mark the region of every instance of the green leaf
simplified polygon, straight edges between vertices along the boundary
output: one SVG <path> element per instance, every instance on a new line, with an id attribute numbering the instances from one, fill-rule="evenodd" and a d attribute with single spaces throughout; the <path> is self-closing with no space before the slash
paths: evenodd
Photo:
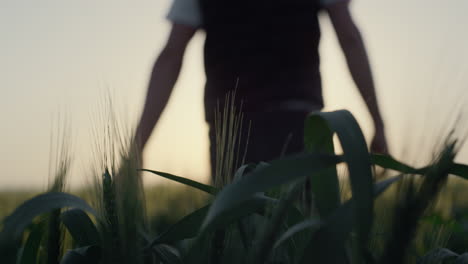
<path id="1" fill-rule="evenodd" d="M 425 169 L 417 169 L 398 161 L 389 155 L 377 154 L 371 154 L 371 160 L 374 165 L 377 165 L 383 168 L 388 169 L 394 170 L 402 173 L 409 174 L 423 174 L 425 173 Z"/>
<path id="2" fill-rule="evenodd" d="M 249 163 L 251 164 L 246 164 L 241 166 L 235 173 L 233 178 L 234 180 L 235 181 L 240 179 L 245 175 L 247 170 L 255 168 L 256 166 L 255 164 Z"/>
<path id="3" fill-rule="evenodd" d="M 100 245 L 100 240 L 98 230 L 92 221 L 86 213 L 80 209 L 72 209 L 66 211 L 61 214 L 61 219 L 64 224 L 79 247 L 82 247 L 90 245 Z"/>
<path id="4" fill-rule="evenodd" d="M 324 138 L 331 141 L 330 131 L 336 132 L 342 146 L 344 154 L 344 159 L 348 167 L 354 203 L 354 209 L 356 212 L 354 216 L 354 222 L 361 247 L 366 245 L 372 224 L 373 216 L 373 180 L 371 166 L 371 161 L 366 142 L 359 125 L 350 112 L 343 110 L 332 112 L 317 112 L 312 114 L 308 119 L 308 125 L 312 128 L 306 132 L 313 133 L 318 133 L 317 138 Z M 330 130 L 320 133 L 320 130 L 325 130 L 326 124 Z M 315 125 L 322 129 L 313 129 Z M 329 145 L 326 150 L 331 150 Z"/>
<path id="5" fill-rule="evenodd" d="M 236 172 L 234 176 L 234 181 L 240 180 L 241 178 L 250 173 L 263 168 L 270 166 L 270 164 L 266 162 L 260 162 L 257 164 L 252 163 L 241 166 Z"/>
<path id="6" fill-rule="evenodd" d="M 376 154 L 372 154 L 371 157 L 372 163 L 386 169 L 389 169 L 408 174 L 417 174 L 422 175 L 427 173 L 430 168 L 429 166 L 417 169 L 410 166 L 399 161 L 388 155 Z M 463 164 L 454 163 L 449 171 L 450 174 L 455 175 L 468 180 L 468 166 Z"/>
<path id="7" fill-rule="evenodd" d="M 156 254 L 164 264 L 181 264 L 183 263 L 180 257 L 177 252 L 177 250 L 167 245 L 161 244 L 160 244 L 156 246 L 155 245 L 154 250 Z"/>
<path id="8" fill-rule="evenodd" d="M 293 207 L 293 202 L 300 196 L 303 186 L 303 181 L 299 181 L 296 183 L 292 184 L 287 192 L 282 194 L 279 200 L 277 205 L 271 209 L 271 216 L 267 222 L 260 229 L 262 230 L 259 234 L 256 245 L 256 250 L 252 251 L 249 258 L 249 263 L 264 263 L 268 258 L 271 252 L 274 247 L 274 242 L 280 234 L 284 225 L 289 208 Z"/>
<path id="9" fill-rule="evenodd" d="M 44 222 L 40 222 L 36 224 L 33 224 L 27 240 L 22 251 L 19 264 L 23 264 L 38 263 L 38 253 L 43 235 L 45 230 L 44 227 Z"/>
<path id="10" fill-rule="evenodd" d="M 305 264 L 312 262 L 317 263 L 328 263 L 332 264 L 337 263 L 346 263 L 347 259 L 344 247 L 346 240 L 354 227 L 352 221 L 354 212 L 353 207 L 354 199 L 350 199 L 339 207 L 331 216 L 322 221 L 322 226 L 318 231 L 314 232 L 306 248 L 303 253 L 300 263 Z M 394 183 L 402 178 L 402 176 L 397 176 L 380 182 L 374 185 L 373 192 L 374 197 L 377 197 L 381 194 Z"/>
<path id="11" fill-rule="evenodd" d="M 200 232 L 208 233 L 214 231 L 219 228 L 227 225 L 246 216 L 250 215 L 254 213 L 262 213 L 267 205 L 278 202 L 277 200 L 266 196 L 262 194 L 255 194 L 254 196 L 240 202 L 229 208 L 232 210 L 225 210 L 222 214 L 218 215 L 216 220 L 211 222 L 209 225 L 204 226 L 207 220 L 209 212 L 212 210 L 213 204 L 208 211 L 207 215 L 204 220 Z"/>
<path id="12" fill-rule="evenodd" d="M 336 166 L 333 166 L 323 171 L 316 173 L 309 178 L 311 191 L 312 191 L 313 195 L 314 204 L 321 216 L 325 217 L 331 214 L 340 205 L 340 194 L 339 181 Z M 333 133 L 328 124 L 327 121 L 320 116 L 315 114 L 308 117 L 305 122 L 304 139 L 305 147 L 308 152 L 317 152 L 321 153 L 334 154 Z M 308 191 L 306 189 L 307 199 L 313 199 L 309 195 Z"/>
<path id="13" fill-rule="evenodd" d="M 45 257 L 46 255 L 46 263 L 53 264 L 57 264 L 60 258 L 61 254 L 61 247 L 63 234 L 60 221 L 60 215 L 61 209 L 54 209 L 51 213 L 47 214 L 47 237 L 45 245 L 44 243 L 44 248 L 46 252 Z"/>
<path id="14" fill-rule="evenodd" d="M 101 254 L 101 248 L 95 245 L 91 245 L 91 246 L 84 247 L 71 250 L 67 251 L 67 252 L 60 263 L 61 264 L 97 264 L 100 262 Z"/>
<path id="15" fill-rule="evenodd" d="M 277 204 L 278 200 L 257 193 L 253 197 L 238 204 L 231 210 L 219 217 L 217 221 L 205 229 L 202 229 L 195 241 L 191 243 L 186 254 L 184 254 L 184 259 L 185 263 L 205 263 L 209 257 L 209 250 L 213 232 L 221 227 L 225 227 L 247 216 L 250 216 L 255 213 L 264 214 L 267 206 L 273 206 Z M 304 219 L 298 209 L 291 206 L 287 213 L 287 222 L 296 223 L 298 218 Z"/>
<path id="16" fill-rule="evenodd" d="M 247 175 L 238 181 L 226 186 L 216 197 L 202 226 L 202 231 L 217 225 L 224 218 L 223 214 L 228 214 L 235 215 L 235 208 L 240 208 L 239 205 L 251 197 L 256 193 L 264 191 L 276 186 L 306 177 L 313 173 L 335 165 L 341 161 L 341 157 L 315 153 L 309 154 L 301 154 L 278 160 L 272 162 L 270 166 L 257 170 Z"/>
<path id="17" fill-rule="evenodd" d="M 204 219 L 211 205 L 208 205 L 197 210 L 186 216 L 179 221 L 168 229 L 162 233 L 151 242 L 150 246 L 160 243 L 168 243 L 175 242 L 186 239 L 194 237 L 198 235 L 199 228 L 203 222 Z"/>
<path id="18" fill-rule="evenodd" d="M 284 233 L 281 236 L 276 242 L 273 248 L 277 248 L 283 245 L 283 243 L 300 233 L 307 231 L 312 232 L 320 228 L 322 224 L 320 220 L 318 219 L 307 219 L 295 225 L 290 228 Z"/>
<path id="19" fill-rule="evenodd" d="M 468 180 L 468 166 L 463 164 L 459 164 L 455 163 L 450 170 L 450 174 L 456 175 L 464 179 Z"/>
<path id="20" fill-rule="evenodd" d="M 30 224 L 35 217 L 41 214 L 51 212 L 51 211 L 65 207 L 79 208 L 87 211 L 95 215 L 96 215 L 95 211 L 83 200 L 76 196 L 69 194 L 57 192 L 51 192 L 49 193 L 39 195 L 25 202 L 21 205 L 9 216 L 5 219 L 2 232 L 0 234 L 0 241 L 17 241 L 20 239 L 24 229 Z"/>
<path id="21" fill-rule="evenodd" d="M 158 244 L 165 243 L 170 243 L 192 238 L 196 237 L 199 233 L 199 229 L 204 220 L 207 213 L 211 205 L 206 206 L 201 208 L 186 216 L 167 230 L 153 240 L 148 246 L 148 248 L 153 247 Z M 219 221 L 219 225 L 227 225 L 235 220 L 254 213 L 261 213 L 268 204 L 277 203 L 277 200 L 259 194 L 254 197 L 242 203 L 232 211 L 232 214 L 226 214 L 224 218 Z M 212 225 L 209 229 L 205 230 L 205 233 L 215 230 L 216 226 Z M 297 218 L 297 212 L 292 211 L 292 216 Z M 192 251 L 196 251 L 200 249 L 197 249 L 192 248 Z M 196 252 L 191 252 L 190 254 L 196 254 Z"/>
<path id="22" fill-rule="evenodd" d="M 141 169 L 138 171 L 144 171 L 149 172 L 168 179 L 181 183 L 200 190 L 213 195 L 216 195 L 219 191 L 218 189 L 212 186 L 203 184 L 199 182 L 195 181 L 185 178 L 167 173 L 151 170 L 145 169 Z"/>

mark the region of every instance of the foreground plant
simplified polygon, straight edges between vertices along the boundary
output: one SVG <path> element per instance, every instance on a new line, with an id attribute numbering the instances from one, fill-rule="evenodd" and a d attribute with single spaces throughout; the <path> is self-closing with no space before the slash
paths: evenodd
<path id="1" fill-rule="evenodd" d="M 143 170 L 193 187 L 214 196 L 211 203 L 191 213 L 160 234 L 154 235 L 147 230 L 145 221 L 143 193 L 136 170 L 137 161 L 131 158 L 131 151 L 119 156 L 123 162 L 105 172 L 99 190 L 103 202 L 96 210 L 78 197 L 58 192 L 43 194 L 24 203 L 10 216 L 5 219 L 0 237 L 0 249 L 6 263 L 15 263 L 23 257 L 22 252 L 32 252 L 30 243 L 24 243 L 40 231 L 31 230 L 27 235 L 24 231 L 37 216 L 62 208 L 70 208 L 61 214 L 61 220 L 72 236 L 76 246 L 63 256 L 62 263 L 299 263 L 387 263 L 390 259 L 399 262 L 407 253 L 407 245 L 415 235 L 399 233 L 386 238 L 387 251 L 378 256 L 369 249 L 374 219 L 374 200 L 394 183 L 403 179 L 403 174 L 376 183 L 371 171 L 374 165 L 422 178 L 423 182 L 407 206 L 399 215 L 406 228 L 413 230 L 431 202 L 428 198 L 434 199 L 449 173 L 468 180 L 468 167 L 454 162 L 457 148 L 455 142 L 449 142 L 440 154 L 440 158 L 424 168 L 415 168 L 399 162 L 389 156 L 369 154 L 362 132 L 351 114 L 347 110 L 327 113 L 314 113 L 306 122 L 305 140 L 307 152 L 266 163 L 243 165 L 236 171 L 233 182 L 221 188 L 207 185 L 178 176 L 152 170 Z M 347 164 L 352 195 L 350 199 L 340 202 L 339 178 L 335 167 L 339 164 Z M 213 247 L 213 240 L 220 229 L 226 230 L 221 249 Z M 335 155 L 332 138 L 336 132 L 343 148 L 343 155 Z M 311 190 L 306 192 L 311 203 L 304 209 L 303 190 L 306 182 L 310 182 Z M 281 196 L 271 196 L 269 190 L 280 188 Z M 447 261 L 456 260 L 453 254 Z"/>

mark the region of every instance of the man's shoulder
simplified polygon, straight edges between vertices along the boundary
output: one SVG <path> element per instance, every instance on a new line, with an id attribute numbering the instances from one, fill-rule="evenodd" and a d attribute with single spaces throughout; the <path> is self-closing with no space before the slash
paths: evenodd
<path id="1" fill-rule="evenodd" d="M 202 18 L 199 0 L 173 0 L 172 4 L 167 15 L 167 19 L 173 23 L 184 24 L 182 25 L 191 26 L 197 28 L 201 27 L 202 23 Z"/>

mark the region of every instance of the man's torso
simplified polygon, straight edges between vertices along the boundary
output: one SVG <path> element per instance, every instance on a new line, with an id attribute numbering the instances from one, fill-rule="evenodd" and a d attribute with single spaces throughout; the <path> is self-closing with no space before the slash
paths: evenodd
<path id="1" fill-rule="evenodd" d="M 301 109 L 308 106 L 315 109 L 323 107 L 319 66 L 318 46 L 320 37 L 320 31 L 317 14 L 324 2 L 339 1 L 343 0 L 242 0 L 230 1 L 208 0 L 176 0 L 168 17 L 174 22 L 191 23 L 196 27 L 201 27 L 207 32 L 204 50 L 205 71 L 207 80 L 205 90 L 205 108 L 207 121 L 212 121 L 215 108 L 218 101 L 222 103 L 227 92 L 236 89 L 237 98 L 243 101 L 244 111 L 263 111 L 277 107 L 301 106 Z M 182 16 L 182 10 L 187 13 L 192 12 L 192 16 Z"/>

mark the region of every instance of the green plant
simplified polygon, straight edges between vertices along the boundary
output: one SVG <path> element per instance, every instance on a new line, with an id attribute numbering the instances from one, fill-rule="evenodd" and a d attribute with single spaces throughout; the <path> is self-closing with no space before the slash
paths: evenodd
<path id="1" fill-rule="evenodd" d="M 468 179 L 468 166 L 455 163 L 454 158 L 457 152 L 457 141 L 449 141 L 433 164 L 420 168 L 414 168 L 385 155 L 369 154 L 362 132 L 351 114 L 347 110 L 327 113 L 315 113 L 307 119 L 305 138 L 307 152 L 260 164 L 242 166 L 234 173 L 236 180 L 222 188 L 210 186 L 178 176 L 146 169 L 140 171 L 152 173 L 195 188 L 212 196 L 211 203 L 189 214 L 161 233 L 153 234 L 146 227 L 147 220 L 144 211 L 143 189 L 137 172 L 138 164 L 130 138 L 120 136 L 118 141 L 123 151 L 117 151 L 117 163 L 114 158 L 102 161 L 103 179 L 97 184 L 100 203 L 95 210 L 79 197 L 59 192 L 51 192 L 37 196 L 17 208 L 3 223 L 3 228 L 0 234 L 0 251 L 3 263 L 14 263 L 27 252 L 35 253 L 36 248 L 34 238 L 42 233 L 43 227 L 34 220 L 40 215 L 62 208 L 69 208 L 61 213 L 60 220 L 71 235 L 75 245 L 62 258 L 61 263 L 298 263 L 385 263 L 389 260 L 406 261 L 410 245 L 421 222 L 450 173 L 464 179 Z M 394 215 L 398 215 L 398 221 L 394 221 L 396 226 L 406 228 L 407 233 L 392 228 L 392 234 L 381 237 L 381 244 L 386 245 L 382 252 L 371 251 L 376 236 L 372 228 L 375 224 L 375 200 L 394 183 L 402 180 L 408 178 L 420 177 L 405 195 Z M 348 168 L 351 198 L 341 201 L 339 178 L 335 168 L 339 164 L 346 164 Z M 378 166 L 404 173 L 375 183 L 371 166 Z M 304 207 L 304 200 L 299 199 L 308 180 L 311 184 L 311 208 Z M 344 155 L 334 155 L 332 136 L 336 133 L 343 147 Z M 466 255 L 444 254 L 439 260 L 465 262 Z M 225 231 L 221 250 L 213 246 L 213 240 L 220 229 Z M 269 196 L 269 191 L 279 187 L 283 190 L 279 196 Z M 420 261 L 436 258 L 432 252 L 421 257 Z"/>

